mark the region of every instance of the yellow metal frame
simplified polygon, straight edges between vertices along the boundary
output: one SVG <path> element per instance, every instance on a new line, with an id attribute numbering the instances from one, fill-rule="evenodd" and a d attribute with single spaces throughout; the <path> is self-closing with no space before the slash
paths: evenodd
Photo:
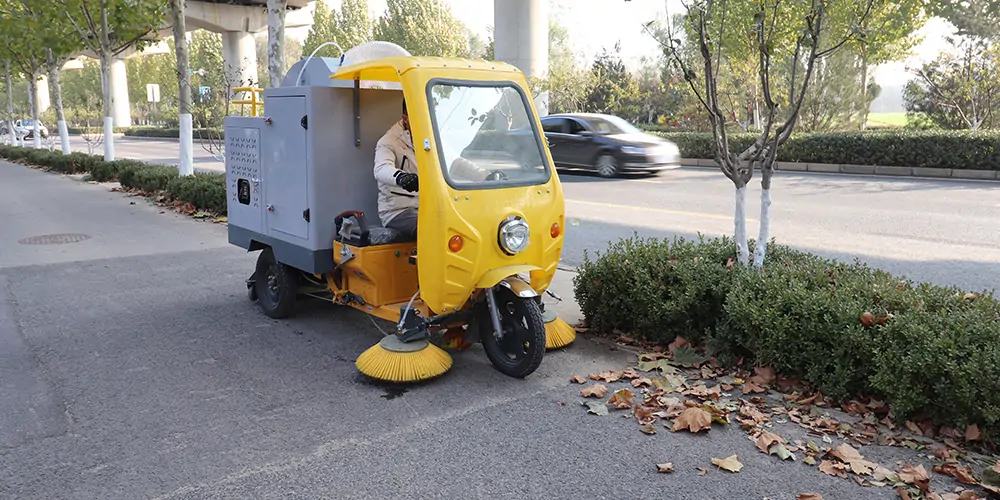
<path id="1" fill-rule="evenodd" d="M 258 117 L 263 116 L 263 107 L 264 101 L 259 98 L 261 92 L 264 90 L 260 88 L 245 86 L 247 87 L 236 87 L 232 88 L 233 93 L 242 92 L 250 92 L 250 99 L 231 100 L 231 103 L 241 105 L 241 112 L 245 109 L 245 105 L 251 105 L 251 116 Z"/>
<path id="2" fill-rule="evenodd" d="M 518 68 L 505 63 L 444 58 L 403 56 L 378 59 L 343 67 L 331 75 L 331 79 L 400 82 L 405 99 L 414 143 L 429 146 L 416 148 L 415 154 L 420 180 L 420 202 L 417 243 L 419 259 L 417 270 L 422 302 L 435 314 L 450 313 L 464 308 L 477 289 L 495 285 L 508 276 L 525 272 L 529 273 L 531 287 L 540 293 L 548 287 L 555 273 L 561 254 L 566 226 L 563 194 L 527 81 Z M 550 176 L 545 184 L 498 189 L 458 190 L 451 187 L 444 178 L 439 159 L 438 142 L 432 127 L 431 108 L 427 93 L 428 83 L 437 80 L 500 82 L 517 87 L 525 95 L 532 122 L 549 168 Z M 525 251 L 513 256 L 503 253 L 496 242 L 498 226 L 505 218 L 513 215 L 524 217 L 529 222 L 531 243 Z M 449 240 L 456 235 L 462 237 L 463 245 L 457 252 L 449 250 Z M 559 224 L 560 232 L 553 238 L 549 232 L 553 224 Z"/>

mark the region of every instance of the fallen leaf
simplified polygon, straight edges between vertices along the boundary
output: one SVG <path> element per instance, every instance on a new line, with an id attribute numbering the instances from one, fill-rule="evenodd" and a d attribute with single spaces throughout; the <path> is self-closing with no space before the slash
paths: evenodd
<path id="1" fill-rule="evenodd" d="M 822 494 L 816 493 L 811 492 L 809 493 L 801 493 L 796 496 L 796 500 L 823 500 Z"/>
<path id="2" fill-rule="evenodd" d="M 208 212 L 203 211 L 199 211 L 191 215 L 195 218 L 206 218 L 211 216 L 212 215 Z"/>
<path id="3" fill-rule="evenodd" d="M 228 217 L 226 216 L 221 216 L 223 217 L 218 217 L 214 219 L 213 220 L 214 223 L 228 223 Z"/>
<path id="4" fill-rule="evenodd" d="M 659 473 L 674 473 L 674 465 L 670 462 L 660 464 L 656 464 L 657 469 Z"/>
<path id="5" fill-rule="evenodd" d="M 580 392 L 583 397 L 590 397 L 603 398 L 606 394 L 608 389 L 605 385 L 601 384 L 595 384 L 591 386 L 583 389 L 582 388 Z"/>
<path id="6" fill-rule="evenodd" d="M 681 336 L 677 336 L 668 346 L 667 348 L 669 352 L 673 353 L 676 349 L 687 346 L 689 345 L 688 340 Z"/>
<path id="7" fill-rule="evenodd" d="M 666 359 L 654 359 L 656 360 L 640 361 L 637 366 L 639 370 L 646 372 L 657 370 L 665 374 L 673 374 L 677 373 L 677 368 L 670 364 L 670 361 Z"/>
<path id="8" fill-rule="evenodd" d="M 742 470 L 743 464 L 739 462 L 737 455 L 732 455 L 724 459 L 712 458 L 711 460 L 712 464 L 717 466 L 725 470 L 736 473 Z"/>
<path id="9" fill-rule="evenodd" d="M 758 385 L 751 381 L 744 384 L 743 387 L 743 393 L 764 393 L 766 390 Z"/>
<path id="10" fill-rule="evenodd" d="M 655 377 L 652 381 L 654 387 L 665 392 L 673 392 L 678 391 L 684 387 L 685 381 L 682 377 L 675 375 L 668 374 L 668 375 Z"/>
<path id="11" fill-rule="evenodd" d="M 830 451 L 829 454 L 848 464 L 855 474 L 870 474 L 877 466 L 877 464 L 864 460 L 863 456 L 855 449 L 847 443 L 843 443 L 836 448 Z"/>
<path id="12" fill-rule="evenodd" d="M 929 491 L 929 486 L 930 476 L 922 464 L 915 467 L 908 465 L 906 465 L 898 474 L 899 479 L 906 483 L 915 485 L 925 492 Z"/>
<path id="13" fill-rule="evenodd" d="M 588 406 L 588 413 L 602 416 L 604 415 L 608 415 L 608 409 L 606 404 L 602 401 L 584 401 L 583 406 Z"/>
<path id="14" fill-rule="evenodd" d="M 590 374 L 589 377 L 592 380 L 602 380 L 609 383 L 617 382 L 621 377 L 621 373 L 613 371 L 607 371 L 597 374 Z"/>
<path id="15" fill-rule="evenodd" d="M 771 367 L 754 367 L 755 375 L 751 377 L 751 381 L 759 385 L 770 385 L 776 378 L 774 369 Z"/>
<path id="16" fill-rule="evenodd" d="M 809 465 L 816 465 L 816 461 L 814 457 L 810 456 L 808 456 L 803 459 L 803 462 Z"/>
<path id="17" fill-rule="evenodd" d="M 965 441 L 978 441 L 981 437 L 981 433 L 979 429 L 977 424 L 971 424 L 966 428 L 965 435 Z"/>
<path id="18" fill-rule="evenodd" d="M 829 475 L 847 479 L 846 465 L 837 463 L 832 461 L 823 460 L 820 464 L 819 469 L 820 471 Z"/>
<path id="19" fill-rule="evenodd" d="M 756 445 L 759 450 L 764 453 L 767 453 L 773 444 L 781 443 L 783 438 L 779 435 L 764 430 L 756 440 Z"/>
<path id="20" fill-rule="evenodd" d="M 641 431 L 646 434 L 651 435 L 656 434 L 656 430 L 651 423 L 645 423 L 640 426 L 640 431 Z"/>
<path id="21" fill-rule="evenodd" d="M 632 407 L 634 396 L 629 389 L 618 389 L 609 400 L 608 403 L 619 409 L 627 409 Z"/>
<path id="22" fill-rule="evenodd" d="M 897 486 L 897 493 L 899 496 L 901 500 L 912 500 L 912 498 L 909 494 L 903 487 L 904 486 L 901 485 Z"/>
<path id="23" fill-rule="evenodd" d="M 650 407 L 644 406 L 639 406 L 634 409 L 633 413 L 637 420 L 641 423 L 650 423 L 655 420 L 653 414 L 655 409 Z"/>
<path id="24" fill-rule="evenodd" d="M 684 429 L 688 429 L 691 433 L 696 433 L 702 430 L 707 430 L 711 428 L 712 417 L 710 413 L 699 407 L 691 407 L 684 410 L 674 421 L 674 425 L 672 429 L 675 432 Z"/>
<path id="25" fill-rule="evenodd" d="M 579 375 L 575 376 L 570 379 L 570 382 L 579 384 L 583 384 L 586 383 L 587 379 Z"/>
<path id="26" fill-rule="evenodd" d="M 788 450 L 782 443 L 777 443 L 772 445 L 768 452 L 768 454 L 777 456 L 783 460 L 790 460 L 795 461 L 796 459 L 795 455 Z"/>
<path id="27" fill-rule="evenodd" d="M 980 482 L 975 478 L 971 469 L 967 466 L 955 463 L 948 463 L 932 467 L 932 471 L 955 477 L 960 483 L 976 485 Z"/>
<path id="28" fill-rule="evenodd" d="M 636 340 L 631 337 L 625 335 L 621 335 L 615 340 L 618 342 L 624 344 L 634 344 Z"/>
<path id="29" fill-rule="evenodd" d="M 708 360 L 708 358 L 699 354 L 693 349 L 689 347 L 678 347 L 673 353 L 673 358 L 674 362 L 683 366 L 688 366 L 696 368 L 703 363 Z"/>
<path id="30" fill-rule="evenodd" d="M 653 385 L 653 382 L 648 378 L 643 377 L 639 377 L 632 380 L 631 385 L 636 388 L 646 386 L 648 387 Z"/>

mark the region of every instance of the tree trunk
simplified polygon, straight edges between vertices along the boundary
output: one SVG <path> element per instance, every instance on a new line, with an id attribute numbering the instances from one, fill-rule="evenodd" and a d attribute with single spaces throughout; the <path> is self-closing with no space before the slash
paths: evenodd
<path id="1" fill-rule="evenodd" d="M 861 54 L 862 69 L 861 76 L 861 96 L 862 112 L 860 130 L 863 131 L 867 129 L 867 120 L 869 113 L 869 104 L 867 98 L 867 94 L 868 90 L 867 86 L 868 68 L 867 50 L 862 43 Z"/>
<path id="2" fill-rule="evenodd" d="M 747 182 L 741 178 L 738 171 L 733 179 L 736 188 L 735 195 L 734 232 L 734 237 L 737 248 L 737 258 L 738 262 L 745 265 L 750 263 L 749 255 L 746 219 L 746 192 Z"/>
<path id="3" fill-rule="evenodd" d="M 113 92 L 111 86 L 111 67 L 113 55 L 110 47 L 108 13 L 102 0 L 101 5 L 100 27 L 101 31 L 99 39 L 102 83 L 104 96 L 103 103 L 103 116 L 105 161 L 115 161 L 115 155 L 114 147 Z"/>
<path id="4" fill-rule="evenodd" d="M 33 142 L 33 147 L 37 149 L 41 149 L 41 142 L 39 120 L 39 106 L 36 92 L 38 83 L 37 84 L 38 75 L 33 73 L 29 75 L 28 83 L 29 89 L 30 112 L 33 120 L 33 126 L 34 128 L 32 132 Z"/>
<path id="5" fill-rule="evenodd" d="M 11 139 L 11 144 L 18 147 L 18 139 L 13 127 L 14 117 L 13 99 L 12 92 L 13 88 L 9 62 L 4 63 L 6 82 L 7 112 L 7 129 Z"/>
<path id="6" fill-rule="evenodd" d="M 50 87 L 53 97 L 61 146 L 63 154 L 70 154 L 71 152 L 67 124 L 66 126 L 61 90 L 61 63 L 54 58 L 51 49 L 47 49 L 47 58 Z"/>
<path id="7" fill-rule="evenodd" d="M 173 17 L 173 32 L 177 62 L 178 92 L 178 101 L 180 140 L 179 174 L 183 176 L 193 174 L 193 124 L 191 112 L 192 101 L 190 85 L 188 48 L 185 34 L 186 30 L 184 15 L 185 0 L 170 0 Z"/>
<path id="8" fill-rule="evenodd" d="M 755 243 L 754 258 L 753 264 L 755 268 L 761 269 L 767 253 L 767 248 L 770 237 L 770 211 L 772 202 L 770 192 L 771 184 L 771 180 L 773 173 L 773 162 L 770 166 L 765 163 L 762 169 L 761 196 L 761 210 L 759 230 L 759 234 Z"/>
<path id="9" fill-rule="evenodd" d="M 285 39 L 284 22 L 287 0 L 267 0 L 268 22 L 268 53 L 269 75 L 269 87 L 279 87 L 283 78 L 285 68 L 284 51 Z"/>

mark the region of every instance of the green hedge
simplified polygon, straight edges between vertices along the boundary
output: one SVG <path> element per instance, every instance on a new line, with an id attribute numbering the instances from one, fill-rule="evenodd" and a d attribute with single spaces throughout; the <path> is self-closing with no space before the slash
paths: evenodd
<path id="1" fill-rule="evenodd" d="M 771 243 L 763 272 L 732 264 L 736 249 L 731 239 L 663 240 L 634 238 L 614 242 L 594 258 L 587 254 L 574 281 L 576 297 L 592 331 L 605 333 L 617 330 L 652 341 L 668 343 L 679 335 L 703 346 L 723 364 L 731 366 L 741 359 L 811 383 L 826 395 L 841 399 L 863 394 L 887 399 L 899 419 L 928 417 L 937 423 L 960 428 L 974 422 L 996 435 L 1000 430 L 1000 304 L 990 291 L 972 294 L 958 288 L 912 282 L 856 262 L 841 263 Z M 866 327 L 862 317 L 871 312 L 874 323 Z"/>
<path id="2" fill-rule="evenodd" d="M 148 194 L 164 194 L 168 200 L 191 203 L 196 209 L 217 214 L 225 214 L 227 210 L 226 197 L 225 175 L 220 173 L 197 173 L 190 176 L 180 177 L 176 166 L 154 165 L 135 160 L 125 159 L 107 162 L 100 156 L 77 153 L 65 155 L 58 151 L 9 146 L 0 146 L 0 157 L 13 161 L 18 161 L 47 168 L 53 171 L 68 174 L 90 173 L 91 179 L 100 182 L 118 181 L 124 188 L 135 189 Z"/>
<path id="3" fill-rule="evenodd" d="M 991 170 L 1000 170 L 1000 131 L 871 131 L 855 133 L 823 133 L 801 134 L 793 136 L 779 150 L 777 161 L 857 165 L 869 165 Z M 713 159 L 715 154 L 714 138 L 711 133 L 679 132 L 655 132 L 649 132 L 677 143 L 683 158 L 700 159 Z M 729 135 L 730 151 L 741 152 L 751 145 L 756 138 L 756 134 L 739 133 Z"/>
<path id="4" fill-rule="evenodd" d="M 141 127 L 134 127 L 125 130 L 123 135 L 134 137 L 169 138 L 179 138 L 179 128 Z M 193 129 L 192 134 L 194 139 L 214 139 L 218 140 L 222 138 L 224 132 L 220 129 Z"/>

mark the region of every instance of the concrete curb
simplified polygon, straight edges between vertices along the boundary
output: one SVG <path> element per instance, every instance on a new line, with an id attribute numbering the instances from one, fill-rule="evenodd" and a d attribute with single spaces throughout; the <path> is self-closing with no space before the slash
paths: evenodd
<path id="1" fill-rule="evenodd" d="M 826 173 L 894 177 L 922 177 L 973 180 L 1000 180 L 1000 171 L 990 170 L 956 169 L 915 167 L 851 165 L 793 162 L 776 162 L 776 171 Z M 698 159 L 681 159 L 682 165 L 687 166 L 711 168 L 719 168 L 714 160 Z"/>

